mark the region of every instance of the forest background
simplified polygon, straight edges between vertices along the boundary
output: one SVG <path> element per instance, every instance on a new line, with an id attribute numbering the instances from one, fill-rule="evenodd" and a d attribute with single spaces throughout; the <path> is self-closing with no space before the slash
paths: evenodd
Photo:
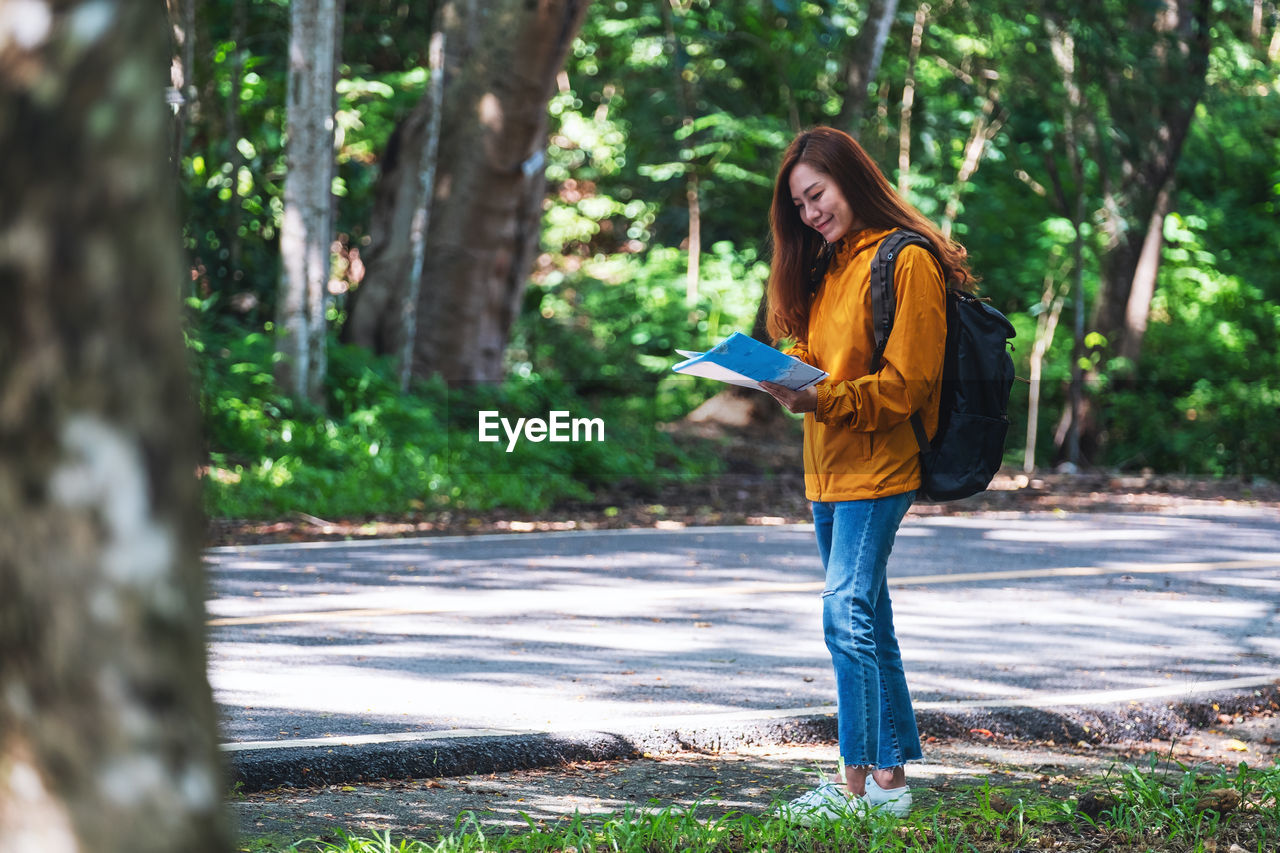
<path id="1" fill-rule="evenodd" d="M 1003 2 L 863 0 L 604 0 L 593 2 L 334 0 L 172 0 L 174 155 L 182 191 L 188 330 L 204 416 L 206 506 L 215 517 L 414 515 L 455 508 L 533 510 L 621 489 L 642 499 L 663 485 L 719 476 L 725 465 L 713 442 L 687 443 L 671 427 L 724 387 L 669 374 L 676 348 L 703 350 L 736 329 L 755 330 L 769 255 L 767 209 L 780 152 L 799 129 L 829 123 L 855 134 L 905 196 L 967 247 L 984 295 L 1015 323 L 1017 373 L 1006 462 L 1019 470 L 1061 465 L 1269 480 L 1280 478 L 1280 81 L 1280 15 L 1275 0 L 1118 0 Z M 562 410 L 606 423 L 605 443 L 478 443 L 479 409 L 516 419 Z M 321 146 L 299 154 L 308 121 Z M 296 194 L 307 181 L 326 190 L 309 201 Z M 796 430 L 796 420 L 776 415 L 776 430 Z M 319 97 L 302 98 L 309 77 Z"/>

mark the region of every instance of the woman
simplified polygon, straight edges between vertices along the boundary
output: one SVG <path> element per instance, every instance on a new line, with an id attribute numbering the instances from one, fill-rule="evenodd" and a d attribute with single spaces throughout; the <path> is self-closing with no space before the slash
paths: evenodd
<path id="1" fill-rule="evenodd" d="M 944 239 L 936 227 L 897 195 L 876 165 L 852 137 L 833 129 L 819 127 L 796 137 L 787 150 L 775 184 L 771 215 L 774 255 L 768 293 L 770 335 L 795 341 L 787 352 L 830 373 L 823 382 L 799 392 L 771 383 L 765 388 L 790 411 L 804 414 L 805 493 L 812 504 L 818 546 L 826 575 L 823 603 L 824 632 L 835 670 L 843 786 L 825 782 L 784 808 L 784 814 L 804 822 L 876 809 L 902 816 L 911 808 L 904 764 L 921 758 L 920 741 L 893 626 L 886 567 L 896 532 L 920 484 L 918 446 L 909 418 L 919 410 L 929 435 L 936 431 L 946 326 L 944 281 L 964 286 L 971 280 L 963 247 Z M 882 239 L 898 227 L 924 234 L 935 250 L 906 246 L 896 259 L 894 324 L 881 358 L 875 366 L 870 289 L 870 263 Z"/>

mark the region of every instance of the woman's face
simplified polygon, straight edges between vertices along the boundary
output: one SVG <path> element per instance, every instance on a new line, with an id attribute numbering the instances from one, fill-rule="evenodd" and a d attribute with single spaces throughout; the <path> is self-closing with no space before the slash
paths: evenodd
<path id="1" fill-rule="evenodd" d="M 790 174 L 789 185 L 793 202 L 803 223 L 817 231 L 827 243 L 835 243 L 847 234 L 862 227 L 836 183 L 829 176 L 806 163 L 800 162 L 795 165 Z"/>

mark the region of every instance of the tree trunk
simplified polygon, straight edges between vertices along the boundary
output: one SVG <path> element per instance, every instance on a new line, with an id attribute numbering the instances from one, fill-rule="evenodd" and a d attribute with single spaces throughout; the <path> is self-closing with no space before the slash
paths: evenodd
<path id="1" fill-rule="evenodd" d="M 172 52 L 169 99 L 174 106 L 173 139 L 170 155 L 175 166 L 180 163 L 185 143 L 186 123 L 191 113 L 196 91 L 194 85 L 195 0 L 166 0 L 170 26 Z"/>
<path id="2" fill-rule="evenodd" d="M 927 3 L 921 3 L 916 11 L 909 50 L 908 67 L 903 91 L 899 127 L 898 181 L 897 186 L 898 193 L 905 197 L 908 192 L 910 184 L 911 129 L 915 92 L 915 72 L 930 8 Z"/>
<path id="3" fill-rule="evenodd" d="M 282 277 L 277 309 L 277 379 L 282 389 L 296 400 L 322 403 L 326 363 L 326 330 L 327 288 L 331 270 L 331 247 L 333 239 L 331 187 L 334 171 L 335 72 L 341 11 L 341 0 L 293 0 L 290 6 L 291 28 L 288 88 L 286 161 L 288 171 L 284 191 L 284 209 L 280 233 Z"/>
<path id="4" fill-rule="evenodd" d="M 145 3 L 62 2 L 44 17 L 27 4 L 22 37 L 0 40 L 0 192 L 0 209 L 0 518 L 0 851 L 94 851 L 98 853 L 208 853 L 231 850 L 231 831 L 222 811 L 223 780 L 206 666 L 198 484 L 198 421 L 180 329 L 179 292 L 183 274 L 170 152 L 173 120 L 163 98 L 168 56 L 163 18 Z M 0 1 L 0 19 L 17 5 Z"/>
<path id="5" fill-rule="evenodd" d="M 686 199 L 688 218 L 686 289 L 685 303 L 691 310 L 697 304 L 700 283 L 701 229 L 701 202 L 697 164 L 693 155 L 694 141 L 690 134 L 681 142 L 681 159 L 685 161 Z M 659 7 L 664 26 L 674 91 L 679 111 L 682 130 L 690 130 L 694 122 L 692 107 L 694 96 L 686 73 L 686 55 L 676 34 L 673 7 L 674 2 L 660 2 Z"/>
<path id="6" fill-rule="evenodd" d="M 379 355 L 395 355 L 403 385 L 411 371 L 413 360 L 413 340 L 417 326 L 417 293 L 420 289 L 422 269 L 416 258 L 425 263 L 427 227 L 430 223 L 430 203 L 422 176 L 427 165 L 420 160 L 432 147 L 431 138 L 436 137 L 433 169 L 438 169 L 438 138 L 442 128 L 444 42 L 446 35 L 440 28 L 440 0 L 429 0 L 426 18 L 431 22 L 433 36 L 429 62 L 430 77 L 426 93 L 394 129 L 382 154 L 368 231 L 372 242 L 362 254 L 366 272 L 361 282 L 348 296 L 347 318 L 340 334 L 343 341 L 361 346 Z M 413 299 L 413 318 L 406 318 L 405 304 Z M 414 229 L 418 221 L 423 225 L 421 243 Z M 437 173 L 431 172 L 432 196 Z"/>
<path id="7" fill-rule="evenodd" d="M 502 379 L 505 348 L 537 245 L 545 187 L 546 109 L 556 78 L 589 5 L 585 0 L 451 0 L 441 7 L 440 22 L 446 41 L 443 112 L 438 160 L 417 315 L 413 371 L 415 376 L 441 375 L 450 380 L 491 381 Z M 349 339 L 383 352 L 395 347 L 394 323 L 380 316 L 387 305 L 396 306 L 412 268 L 410 225 L 419 170 L 417 159 L 428 124 L 429 105 L 420 103 L 395 132 L 395 150 L 386 157 L 370 229 L 375 244 L 368 253 L 367 273 L 352 304 Z"/>
<path id="8" fill-rule="evenodd" d="M 410 228 L 411 268 L 402 303 L 403 323 L 399 331 L 398 352 L 398 369 L 401 391 L 408 391 L 412 375 L 413 347 L 417 326 L 417 305 L 421 290 L 422 272 L 425 260 L 426 242 L 430 224 L 431 202 L 434 192 L 443 106 L 443 66 L 445 33 L 436 30 L 432 36 L 429 50 L 430 82 L 428 91 L 430 115 L 425 136 L 424 147 L 419 160 L 419 183 L 417 190 L 418 206 L 414 213 Z"/>
<path id="9" fill-rule="evenodd" d="M 1081 133 L 1079 128 L 1084 110 L 1084 95 L 1081 85 L 1074 38 L 1069 30 L 1047 18 L 1045 23 L 1050 36 L 1050 51 L 1061 74 L 1067 97 L 1063 118 L 1063 134 L 1071 181 L 1069 189 L 1055 166 L 1052 157 L 1047 157 L 1049 174 L 1061 212 L 1070 218 L 1073 226 L 1072 257 L 1073 335 L 1068 403 L 1055 434 L 1055 442 L 1064 461 L 1077 470 L 1084 464 L 1081 440 L 1081 427 L 1088 413 L 1082 364 L 1085 355 L 1084 230 L 1086 203 Z"/>
<path id="10" fill-rule="evenodd" d="M 1115 169 L 1103 156 L 1099 171 L 1104 184 L 1103 231 L 1107 238 L 1100 263 L 1099 288 L 1091 319 L 1092 329 L 1103 337 L 1102 364 L 1110 357 L 1124 356 L 1131 360 L 1123 366 L 1132 371 L 1139 355 L 1157 274 L 1164 216 L 1170 203 L 1169 193 L 1181 152 L 1206 80 L 1210 42 L 1211 0 L 1165 0 L 1144 19 L 1156 34 L 1150 48 L 1150 76 L 1133 82 L 1128 69 L 1109 69 L 1102 79 L 1111 117 L 1108 131 L 1095 130 L 1095 138 L 1120 137 L 1126 143 L 1112 146 L 1119 151 Z M 1106 425 L 1102 410 L 1087 396 L 1075 406 L 1069 432 L 1081 457 L 1096 458 L 1106 444 Z M 1111 174 L 1123 178 L 1113 184 Z M 1143 28 L 1143 20 L 1130 25 Z"/>
<path id="11" fill-rule="evenodd" d="M 1042 367 L 1045 355 L 1051 346 L 1069 285 L 1069 280 L 1059 287 L 1052 272 L 1046 275 L 1045 288 L 1041 303 L 1043 310 L 1037 319 L 1036 331 L 1029 363 L 1029 400 L 1023 470 L 1027 474 L 1034 473 L 1038 430 Z"/>
<path id="12" fill-rule="evenodd" d="M 1142 343 L 1128 340 L 1145 332 L 1128 326 L 1130 296 L 1162 194 L 1168 193 L 1205 81 L 1208 64 L 1210 0 L 1166 0 L 1163 10 L 1155 16 L 1154 27 L 1168 38 L 1153 45 L 1153 58 L 1159 62 L 1157 75 L 1147 82 L 1148 111 L 1123 112 L 1120 103 L 1132 110 L 1124 77 L 1118 70 L 1110 88 L 1114 114 L 1124 117 L 1116 123 L 1124 136 L 1139 141 L 1124 148 L 1121 173 L 1127 176 L 1125 182 L 1110 193 L 1103 210 L 1116 212 L 1106 223 L 1109 241 L 1103 261 L 1099 291 L 1092 318 L 1093 329 L 1105 337 L 1110 352 L 1139 351 Z M 1151 263 L 1158 263 L 1158 244 Z M 1155 268 L 1150 270 L 1154 282 Z"/>
<path id="13" fill-rule="evenodd" d="M 1003 125 L 1003 119 L 995 116 L 995 112 L 998 100 L 998 93 L 993 87 L 985 97 L 982 111 L 975 119 L 968 142 L 965 148 L 965 157 L 953 183 L 951 197 L 946 204 L 942 218 L 940 230 L 944 238 L 950 239 L 955 221 L 959 214 L 962 194 L 970 187 L 970 182 L 980 165 L 988 144 L 996 136 Z"/>
<path id="14" fill-rule="evenodd" d="M 870 86 L 876 78 L 890 30 L 898 7 L 898 0 L 872 0 L 868 5 L 866 19 L 851 43 L 845 58 L 844 78 L 845 92 L 836 125 L 858 138 Z"/>
<path id="15" fill-rule="evenodd" d="M 403 305 L 407 298 L 415 255 L 413 231 L 414 216 L 427 205 L 422 197 L 421 165 L 417 158 L 426 147 L 433 115 L 431 93 L 423 97 L 393 131 L 381 158 L 379 179 L 375 188 L 369 230 L 372 242 L 363 254 L 366 272 L 362 282 L 349 294 L 348 317 L 342 331 L 342 340 L 361 346 L 379 355 L 395 354 L 402 357 L 405 346 L 405 328 Z M 410 340 L 408 363 L 412 364 Z"/>
<path id="16" fill-rule="evenodd" d="M 230 197 L 226 235 L 229 253 L 228 264 L 229 284 L 234 284 L 242 273 L 243 257 L 243 241 L 240 233 L 243 220 L 243 200 L 240 195 L 239 173 L 246 163 L 239 145 L 241 134 L 240 112 L 242 100 L 244 63 L 246 52 L 243 46 L 245 37 L 245 0 L 233 0 L 231 32 L 231 40 L 235 47 L 230 76 L 230 92 L 225 104 L 226 114 L 226 142 L 228 146 L 228 160 L 230 164 Z"/>
<path id="17" fill-rule="evenodd" d="M 702 244 L 701 233 L 701 203 L 698 176 L 695 165 L 691 163 L 687 178 L 686 195 L 689 223 L 687 242 L 686 305 L 691 309 L 697 304 L 699 295 L 701 248 Z"/>
<path id="18" fill-rule="evenodd" d="M 1089 141 L 1101 198 L 1097 215 L 1105 241 L 1100 254 L 1100 283 L 1089 324 L 1105 343 L 1092 353 L 1085 352 L 1081 268 L 1077 259 L 1075 309 L 1076 340 L 1072 368 L 1071 405 L 1056 433 L 1069 460 L 1079 465 L 1092 459 L 1106 442 L 1104 413 L 1085 395 L 1082 362 L 1090 358 L 1105 368 L 1109 357 L 1123 356 L 1131 369 L 1139 356 L 1156 279 L 1164 216 L 1170 203 L 1171 182 L 1206 79 L 1212 0 L 1161 0 L 1126 17 L 1115 42 L 1073 42 L 1072 31 L 1115 31 L 1119 22 L 1085 5 L 1070 22 L 1045 16 L 1051 49 L 1068 94 L 1064 140 L 1075 186 L 1069 190 L 1063 186 L 1051 164 L 1050 170 L 1064 214 L 1071 209 L 1070 196 L 1077 200 L 1071 215 L 1077 230 L 1075 254 L 1080 258 L 1081 228 L 1086 219 L 1082 205 L 1085 177 L 1080 163 Z"/>
<path id="19" fill-rule="evenodd" d="M 1116 348 L 1116 354 L 1134 368 L 1138 365 L 1150 313 L 1150 308 L 1156 285 L 1163 240 L 1164 221 L 1171 209 L 1171 179 L 1157 196 L 1155 208 L 1150 218 L 1134 272 L 1125 313 L 1124 332 Z"/>

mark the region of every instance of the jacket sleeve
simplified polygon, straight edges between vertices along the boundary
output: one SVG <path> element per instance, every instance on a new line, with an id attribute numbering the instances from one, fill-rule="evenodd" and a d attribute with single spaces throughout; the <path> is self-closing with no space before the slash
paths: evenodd
<path id="1" fill-rule="evenodd" d="M 799 342 L 782 351 L 784 354 L 792 356 L 807 364 L 812 366 L 814 363 L 812 356 L 810 355 L 807 342 Z"/>
<path id="2" fill-rule="evenodd" d="M 946 319 L 945 291 L 940 266 L 927 249 L 910 245 L 899 255 L 895 272 L 895 318 L 879 370 L 858 379 L 818 384 L 815 419 L 829 426 L 839 426 L 856 431 L 886 431 L 909 419 L 912 414 L 923 407 L 940 383 L 945 349 Z"/>

